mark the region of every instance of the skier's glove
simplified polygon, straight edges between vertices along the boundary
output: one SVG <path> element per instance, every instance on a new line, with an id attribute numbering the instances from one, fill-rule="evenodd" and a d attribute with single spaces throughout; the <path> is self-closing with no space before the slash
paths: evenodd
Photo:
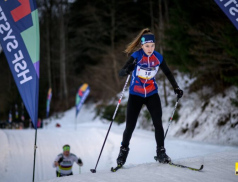
<path id="1" fill-rule="evenodd" d="M 121 69 L 119 73 L 119 76 L 122 77 L 127 76 L 129 73 L 127 69 Z"/>
<path id="2" fill-rule="evenodd" d="M 131 63 L 133 64 L 128 65 L 128 67 L 124 69 L 121 69 L 119 73 L 119 76 L 122 77 L 126 76 L 131 73 L 134 69 L 136 64 L 136 62 Z"/>
<path id="3" fill-rule="evenodd" d="M 59 164 L 63 161 L 63 157 L 62 157 L 58 160 L 58 164 Z"/>
<path id="4" fill-rule="evenodd" d="M 182 90 L 178 87 L 174 89 L 175 94 L 177 94 L 178 98 L 181 98 L 183 95 L 183 90 Z"/>
<path id="5" fill-rule="evenodd" d="M 82 166 L 83 164 L 82 160 L 79 158 L 78 161 L 79 166 Z"/>

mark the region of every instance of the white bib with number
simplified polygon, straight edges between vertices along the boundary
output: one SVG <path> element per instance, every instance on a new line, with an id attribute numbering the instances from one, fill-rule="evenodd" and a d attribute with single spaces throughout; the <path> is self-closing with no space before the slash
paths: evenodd
<path id="1" fill-rule="evenodd" d="M 136 75 L 137 76 L 143 79 L 148 79 L 146 80 L 153 78 L 156 74 L 159 68 L 159 66 L 147 68 L 142 68 L 144 67 L 137 66 Z"/>

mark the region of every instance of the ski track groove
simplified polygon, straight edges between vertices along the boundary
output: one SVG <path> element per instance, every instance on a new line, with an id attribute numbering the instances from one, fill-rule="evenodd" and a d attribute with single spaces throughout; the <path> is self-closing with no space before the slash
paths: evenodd
<path id="1" fill-rule="evenodd" d="M 42 130 L 38 129 L 36 156 L 36 165 L 35 182 L 43 181 L 41 180 L 52 182 L 60 181 L 65 182 L 64 179 L 68 182 L 96 182 L 100 181 L 105 182 L 118 182 L 125 181 L 142 182 L 146 181 L 157 182 L 157 181 L 164 182 L 166 181 L 177 182 L 181 177 L 183 181 L 201 182 L 199 181 L 208 182 L 212 181 L 225 182 L 236 181 L 238 176 L 235 176 L 234 166 L 238 158 L 238 147 L 210 145 L 198 142 L 184 141 L 170 138 L 167 142 L 167 147 L 169 152 L 174 160 L 172 162 L 193 167 L 199 167 L 203 159 L 204 169 L 200 172 L 190 170 L 158 163 L 151 159 L 154 155 L 154 134 L 147 132 L 136 132 L 132 141 L 131 153 L 126 164 L 123 169 L 119 169 L 116 173 L 112 173 L 110 170 L 112 161 L 118 154 L 121 138 L 122 128 L 111 129 L 105 147 L 98 165 L 97 173 L 93 174 L 89 171 L 96 163 L 107 132 L 108 126 L 104 127 L 91 125 L 81 125 L 76 131 L 72 129 L 59 128 L 51 130 L 46 129 Z M 3 130 L 6 135 L 8 148 L 6 157 L 4 161 L 7 172 L 1 175 L 0 182 L 23 182 L 32 181 L 32 173 L 34 146 L 34 136 L 35 130 L 29 130 L 19 131 Z M 52 166 L 55 157 L 62 152 L 62 146 L 67 143 L 72 146 L 71 152 L 82 158 L 84 165 L 82 169 L 82 174 L 78 175 L 78 168 L 74 168 L 74 176 L 60 179 L 55 178 L 55 170 Z M 24 156 L 28 156 L 27 160 L 23 160 Z"/>

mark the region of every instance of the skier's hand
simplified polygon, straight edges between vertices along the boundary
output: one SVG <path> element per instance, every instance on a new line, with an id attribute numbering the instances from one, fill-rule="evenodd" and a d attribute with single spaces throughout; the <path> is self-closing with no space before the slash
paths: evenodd
<path id="1" fill-rule="evenodd" d="M 127 76 L 129 74 L 127 69 L 121 69 L 119 73 L 119 76 L 122 77 Z"/>
<path id="2" fill-rule="evenodd" d="M 79 166 L 83 166 L 83 163 L 81 159 L 78 159 L 78 164 Z"/>
<path id="3" fill-rule="evenodd" d="M 180 98 L 183 96 L 183 90 L 182 90 L 178 87 L 174 89 L 175 94 L 177 94 L 177 97 Z"/>
<path id="4" fill-rule="evenodd" d="M 134 69 L 136 65 L 136 62 L 131 63 L 133 64 L 128 65 L 128 67 L 124 69 L 121 69 L 119 73 L 119 76 L 122 77 L 126 76 L 131 73 Z"/>

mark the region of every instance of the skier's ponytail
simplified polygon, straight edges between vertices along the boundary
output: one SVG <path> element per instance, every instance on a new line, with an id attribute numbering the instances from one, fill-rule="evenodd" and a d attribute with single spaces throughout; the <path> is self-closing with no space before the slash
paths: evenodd
<path id="1" fill-rule="evenodd" d="M 150 30 L 149 28 L 144 28 L 146 29 L 143 29 L 131 43 L 130 42 L 124 52 L 128 55 L 129 54 L 139 49 L 140 49 L 141 41 L 142 34 L 143 35 L 150 34 L 154 35 L 153 34 Z"/>

